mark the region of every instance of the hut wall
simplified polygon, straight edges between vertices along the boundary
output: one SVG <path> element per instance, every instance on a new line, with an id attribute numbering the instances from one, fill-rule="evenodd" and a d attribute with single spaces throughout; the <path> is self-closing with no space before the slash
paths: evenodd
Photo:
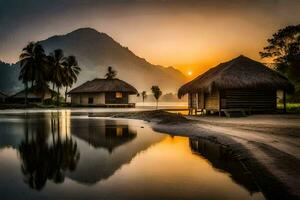
<path id="1" fill-rule="evenodd" d="M 208 93 L 204 94 L 204 100 L 205 104 L 204 106 L 206 110 L 219 110 L 219 91 L 215 90 L 214 90 L 210 93 Z"/>
<path id="2" fill-rule="evenodd" d="M 127 104 L 129 103 L 128 96 L 129 96 L 128 93 L 122 93 L 122 97 L 121 98 L 117 98 L 116 96 L 116 92 L 109 92 L 105 93 L 105 104 Z"/>
<path id="3" fill-rule="evenodd" d="M 203 92 L 199 92 L 198 95 L 198 109 L 204 109 L 205 104 L 204 103 L 204 93 Z"/>
<path id="4" fill-rule="evenodd" d="M 198 106 L 198 98 L 197 100 L 198 96 L 197 98 L 197 93 L 189 93 L 188 96 L 188 107 L 191 108 L 197 108 Z"/>
<path id="5" fill-rule="evenodd" d="M 4 103 L 6 98 L 5 96 L 0 94 L 0 103 Z"/>
<path id="6" fill-rule="evenodd" d="M 105 104 L 105 94 L 103 93 L 89 93 L 85 94 L 72 94 L 71 97 L 71 102 L 72 104 L 85 105 L 101 105 Z M 93 99 L 93 103 L 89 103 L 89 98 L 91 98 Z"/>
<path id="7" fill-rule="evenodd" d="M 241 108 L 255 110 L 272 110 L 276 109 L 276 90 L 267 90 L 247 89 L 242 89 L 238 90 L 225 90 L 221 92 L 221 109 L 228 109 Z"/>
<path id="8" fill-rule="evenodd" d="M 51 95 L 52 97 L 51 92 L 50 93 L 49 91 L 45 93 L 44 99 L 51 99 Z"/>

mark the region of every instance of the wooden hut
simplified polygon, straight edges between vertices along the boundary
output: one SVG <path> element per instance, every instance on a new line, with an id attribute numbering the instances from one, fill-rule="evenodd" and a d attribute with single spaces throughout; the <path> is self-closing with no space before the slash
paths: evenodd
<path id="1" fill-rule="evenodd" d="M 39 103 L 46 99 L 50 99 L 52 96 L 56 96 L 57 93 L 54 91 L 48 88 L 43 91 L 43 92 L 39 90 L 34 86 L 33 87 L 28 89 L 27 92 L 27 100 L 28 102 L 32 102 Z M 24 103 L 25 101 L 25 97 L 26 93 L 25 89 L 22 90 L 9 97 L 8 98 L 7 100 L 12 103 Z"/>
<path id="2" fill-rule="evenodd" d="M 0 93 L 0 103 L 4 103 L 6 101 L 7 95 L 1 92 Z"/>
<path id="3" fill-rule="evenodd" d="M 117 79 L 93 79 L 95 80 L 85 82 L 85 83 L 73 89 L 68 93 L 71 97 L 71 103 L 74 105 L 90 106 L 111 107 L 133 107 L 136 105 L 129 102 L 129 95 L 137 94 L 138 92 L 134 87 L 127 83 L 121 80 Z"/>
<path id="4" fill-rule="evenodd" d="M 255 111 L 266 112 L 275 111 L 277 108 L 277 103 L 278 95 L 281 94 L 281 98 L 284 105 L 283 109 L 285 110 L 286 106 L 286 93 L 294 90 L 293 86 L 284 76 L 260 63 L 244 56 L 240 56 L 225 63 L 222 63 L 204 73 L 181 87 L 178 92 L 178 96 L 180 99 L 183 95 L 188 94 L 189 107 L 190 111 L 197 113 L 197 111 L 204 112 L 224 112 L 226 115 L 231 112 L 257 112 Z"/>

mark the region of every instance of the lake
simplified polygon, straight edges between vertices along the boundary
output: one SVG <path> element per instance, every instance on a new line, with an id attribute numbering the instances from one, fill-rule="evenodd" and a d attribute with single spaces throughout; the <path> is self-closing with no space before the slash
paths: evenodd
<path id="1" fill-rule="evenodd" d="M 226 199 L 265 199 L 254 181 L 245 171 L 242 165 L 231 155 L 230 151 L 219 145 L 202 139 L 175 136 L 154 132 L 146 122 L 135 120 L 100 118 L 92 118 L 84 113 L 78 113 L 67 110 L 41 112 L 9 112 L 5 114 L 0 114 L 0 200 L 13 199 L 105 199 L 109 200 L 122 199 L 207 199 L 213 200 Z"/>

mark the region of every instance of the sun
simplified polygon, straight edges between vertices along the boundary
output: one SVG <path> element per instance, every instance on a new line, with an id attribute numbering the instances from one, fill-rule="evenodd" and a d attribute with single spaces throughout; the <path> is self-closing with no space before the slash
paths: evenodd
<path id="1" fill-rule="evenodd" d="M 191 76 L 193 74 L 192 71 L 188 71 L 188 75 Z"/>

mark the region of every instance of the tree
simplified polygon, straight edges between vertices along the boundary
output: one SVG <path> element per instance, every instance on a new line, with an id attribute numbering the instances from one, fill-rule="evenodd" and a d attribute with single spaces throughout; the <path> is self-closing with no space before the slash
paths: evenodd
<path id="1" fill-rule="evenodd" d="M 260 54 L 262 58 L 268 58 L 272 59 L 275 64 L 276 70 L 277 70 L 289 78 L 296 83 L 300 83 L 300 24 L 293 26 L 288 26 L 284 28 L 279 30 L 274 34 L 273 34 L 272 38 L 268 39 L 268 46 L 264 47 L 263 51 Z"/>
<path id="2" fill-rule="evenodd" d="M 152 85 L 151 90 L 156 100 L 156 110 L 158 107 L 158 101 L 160 97 L 162 94 L 162 92 L 158 86 L 153 86 Z"/>
<path id="3" fill-rule="evenodd" d="M 110 65 L 107 69 L 107 73 L 105 75 L 106 79 L 114 79 L 116 77 L 117 73 L 114 69 L 113 71 L 113 69 Z"/>
<path id="4" fill-rule="evenodd" d="M 59 89 L 63 86 L 64 80 L 64 75 L 65 71 L 64 70 L 66 62 L 66 58 L 64 56 L 63 50 L 59 49 L 57 49 L 53 51 L 55 52 L 49 53 L 51 54 L 47 57 L 48 59 L 48 63 L 50 67 L 50 74 L 51 76 L 49 80 L 52 82 L 53 86 L 53 91 L 54 89 L 54 84 L 57 88 L 57 92 L 56 96 L 57 106 L 59 105 Z M 53 99 L 53 96 L 52 97 Z"/>
<path id="5" fill-rule="evenodd" d="M 142 91 L 141 95 L 142 97 L 143 104 L 144 106 L 144 102 L 147 97 L 147 95 L 146 91 Z"/>
<path id="6" fill-rule="evenodd" d="M 67 99 L 67 95 L 68 87 L 72 87 L 73 84 L 77 82 L 77 77 L 81 70 L 81 69 L 78 65 L 78 63 L 76 59 L 76 57 L 71 55 L 72 56 L 68 56 L 65 61 L 64 73 L 64 77 L 65 95 L 65 103 Z"/>
<path id="7" fill-rule="evenodd" d="M 38 83 L 40 87 L 44 87 L 47 83 L 48 69 L 46 64 L 47 64 L 46 56 L 43 48 L 39 43 L 31 42 L 28 45 L 22 49 L 22 52 L 19 58 L 20 60 L 20 65 L 21 69 L 20 73 L 19 78 L 25 85 L 25 104 L 27 105 L 28 83 L 29 82 L 31 82 L 31 89 L 35 89 L 33 87 L 34 83 Z"/>

